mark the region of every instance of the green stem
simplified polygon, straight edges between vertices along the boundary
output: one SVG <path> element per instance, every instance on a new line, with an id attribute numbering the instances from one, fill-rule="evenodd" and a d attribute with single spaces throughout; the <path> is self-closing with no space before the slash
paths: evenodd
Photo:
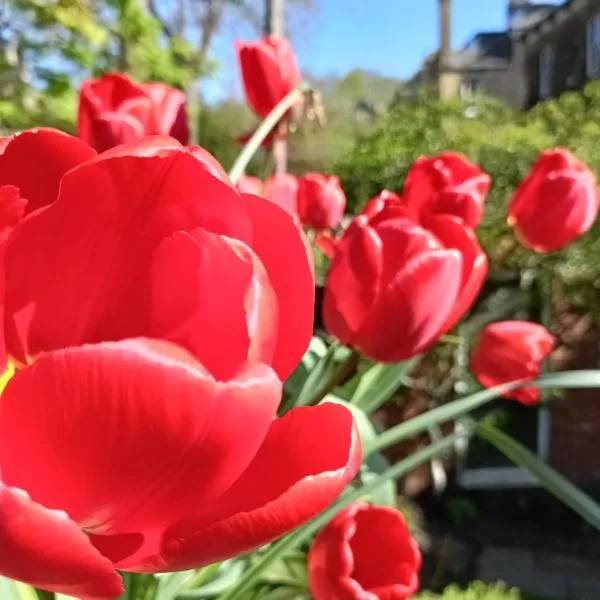
<path id="1" fill-rule="evenodd" d="M 248 164 L 270 132 L 274 129 L 291 107 L 300 100 L 302 96 L 309 88 L 305 86 L 301 86 L 291 92 L 277 104 L 262 122 L 245 145 L 235 161 L 229 173 L 229 177 L 232 183 L 236 184 L 245 171 Z"/>
<path id="2" fill-rule="evenodd" d="M 267 567 L 274 561 L 301 544 L 307 541 L 339 512 L 344 507 L 360 499 L 388 480 L 400 478 L 416 467 L 442 452 L 451 448 L 461 438 L 471 435 L 471 431 L 449 435 L 441 440 L 422 449 L 400 462 L 392 466 L 359 488 L 347 492 L 331 506 L 311 521 L 269 548 L 262 556 L 242 577 L 235 586 L 221 596 L 219 600 L 237 600 L 249 597 L 248 592 L 259 579 Z"/>
<path id="3" fill-rule="evenodd" d="M 36 588 L 35 590 L 38 600 L 53 600 L 56 598 L 55 597 L 54 593 L 49 591 L 43 590 Z"/>
<path id="4" fill-rule="evenodd" d="M 460 336 L 452 335 L 443 335 L 440 340 L 442 343 L 446 343 L 456 345 L 460 345 L 464 343 L 464 339 Z"/>
<path id="5" fill-rule="evenodd" d="M 345 360 L 339 364 L 332 376 L 323 388 L 321 388 L 308 404 L 315 405 L 322 401 L 323 399 L 337 387 L 344 384 L 355 373 L 361 358 L 361 354 L 357 350 L 352 350 Z"/>

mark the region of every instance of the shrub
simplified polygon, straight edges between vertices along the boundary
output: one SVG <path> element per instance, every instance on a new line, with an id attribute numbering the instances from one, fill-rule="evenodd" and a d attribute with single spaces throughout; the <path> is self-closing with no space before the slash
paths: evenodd
<path id="1" fill-rule="evenodd" d="M 335 165 L 347 195 L 349 211 L 355 212 L 383 188 L 401 191 L 408 169 L 415 158 L 422 154 L 431 155 L 450 149 L 464 153 L 490 173 L 494 182 L 486 206 L 485 218 L 478 232 L 482 245 L 493 257 L 501 243 L 507 243 L 513 237 L 505 222 L 507 202 L 514 190 L 542 149 L 561 145 L 570 149 L 600 176 L 600 82 L 592 82 L 580 93 L 568 93 L 557 99 L 542 103 L 526 113 L 518 113 L 498 101 L 482 98 L 467 102 L 461 101 L 442 103 L 429 93 L 424 93 L 416 100 L 399 102 L 381 119 L 378 127 L 370 134 L 358 139 L 354 147 Z M 562 292 L 573 304 L 592 314 L 600 321 L 600 262 L 596 259 L 600 252 L 600 221 L 590 233 L 561 251 L 550 255 L 537 255 L 517 247 L 506 263 L 508 268 L 524 269 L 535 267 L 550 269 L 557 273 Z"/>
<path id="2" fill-rule="evenodd" d="M 416 596 L 413 600 L 535 600 L 523 596 L 517 589 L 510 589 L 502 583 L 488 584 L 480 581 L 476 581 L 471 583 L 467 589 L 461 589 L 455 585 L 448 586 L 441 594 L 436 594 L 429 592 L 424 592 Z"/>

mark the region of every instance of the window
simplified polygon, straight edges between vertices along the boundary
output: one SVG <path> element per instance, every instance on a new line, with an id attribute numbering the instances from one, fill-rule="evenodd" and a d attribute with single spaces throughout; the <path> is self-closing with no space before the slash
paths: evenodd
<path id="1" fill-rule="evenodd" d="M 553 92 L 555 59 L 555 54 L 553 46 L 546 46 L 542 48 L 539 57 L 539 95 L 540 99 L 545 99 L 551 96 Z"/>
<path id="2" fill-rule="evenodd" d="M 479 88 L 479 82 L 475 79 L 469 79 L 471 80 L 466 80 L 461 83 L 460 90 L 460 97 L 464 99 L 469 99 L 474 97 L 477 93 Z"/>
<path id="3" fill-rule="evenodd" d="M 597 77 L 600 73 L 600 13 L 598 13 L 588 22 L 587 33 L 586 71 L 589 78 Z"/>

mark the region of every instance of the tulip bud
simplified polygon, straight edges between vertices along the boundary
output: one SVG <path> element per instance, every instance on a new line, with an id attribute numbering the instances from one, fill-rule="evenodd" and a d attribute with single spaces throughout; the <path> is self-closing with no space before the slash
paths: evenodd
<path id="1" fill-rule="evenodd" d="M 383 362 L 397 362 L 418 354 L 431 346 L 463 316 L 478 295 L 487 271 L 487 258 L 481 249 L 473 232 L 457 217 L 438 215 L 429 219 L 427 229 L 415 221 L 404 207 L 398 205 L 395 199 L 390 199 L 355 218 L 337 245 L 326 286 L 323 309 L 324 322 L 327 330 L 345 344 L 357 348 L 371 359 Z"/>
<path id="2" fill-rule="evenodd" d="M 337 177 L 330 177 L 317 173 L 308 173 L 299 179 L 298 194 L 297 200 L 298 204 L 298 213 L 303 224 L 308 227 L 319 230 L 332 228 L 339 224 L 343 216 L 346 204 L 346 197 Z"/>
<path id="3" fill-rule="evenodd" d="M 505 321 L 490 324 L 481 331 L 471 354 L 470 369 L 482 385 L 487 388 L 514 381 L 534 379 L 539 375 L 542 361 L 553 351 L 556 340 L 543 326 L 535 323 L 522 321 Z M 535 388 L 522 388 L 504 394 L 504 397 L 516 400 L 525 405 L 536 405 L 540 399 L 540 391 Z"/>
<path id="4" fill-rule="evenodd" d="M 362 600 L 367 598 L 374 600 L 382 599 L 406 600 L 418 591 L 420 570 L 422 559 L 418 544 L 411 535 L 402 513 L 389 507 L 375 506 L 357 502 L 339 513 L 315 538 L 308 555 L 308 575 L 310 591 L 315 600 Z"/>
<path id="5" fill-rule="evenodd" d="M 527 176 L 521 183 L 513 195 L 508 212 L 508 224 L 514 227 L 516 236 L 523 245 L 537 252 L 544 253 L 558 250 L 587 232 L 592 226 L 596 218 L 598 209 L 598 194 L 594 174 L 568 150 L 559 148 L 544 151 L 538 159 Z"/>
<path id="6" fill-rule="evenodd" d="M 491 178 L 477 165 L 471 162 L 463 155 L 453 152 L 446 152 L 434 157 L 421 156 L 413 164 L 407 176 L 403 192 L 404 204 L 416 218 L 438 214 L 456 215 L 470 228 L 475 229 L 483 218 L 484 203 L 491 184 Z"/>
<path id="7" fill-rule="evenodd" d="M 258 116 L 264 118 L 270 113 L 272 109 L 292 91 L 300 86 L 301 76 L 292 47 L 287 39 L 275 36 L 267 36 L 254 43 L 235 42 L 245 91 L 248 103 Z"/>

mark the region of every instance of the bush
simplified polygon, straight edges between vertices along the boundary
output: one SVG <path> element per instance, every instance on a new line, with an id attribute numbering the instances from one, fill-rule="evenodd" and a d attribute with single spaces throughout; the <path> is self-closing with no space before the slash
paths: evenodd
<path id="1" fill-rule="evenodd" d="M 429 592 L 424 592 L 414 597 L 414 600 L 543 600 L 539 599 L 527 598 L 520 593 L 517 589 L 510 589 L 502 583 L 488 584 L 479 581 L 475 581 L 465 590 L 461 589 L 455 585 L 448 586 L 441 594 L 436 594 Z"/>
<path id="2" fill-rule="evenodd" d="M 468 102 L 460 101 L 440 103 L 435 96 L 426 92 L 413 102 L 405 100 L 397 104 L 384 116 L 373 133 L 359 139 L 350 152 L 339 161 L 336 167 L 349 200 L 349 210 L 354 213 L 383 188 L 401 191 L 408 169 L 416 157 L 422 154 L 433 155 L 449 149 L 461 152 L 480 165 L 492 176 L 493 184 L 486 206 L 485 218 L 478 232 L 482 245 L 493 257 L 500 244 L 508 243 L 512 235 L 505 222 L 507 204 L 515 188 L 527 172 L 540 151 L 548 147 L 563 146 L 570 149 L 600 176 L 600 82 L 592 82 L 580 93 L 571 93 L 539 105 L 527 113 L 519 113 L 496 101 L 484 98 Z M 590 233 L 561 251 L 550 255 L 538 255 L 517 247 L 507 262 L 507 268 L 525 269 L 535 267 L 551 269 L 559 275 L 558 280 L 567 299 L 600 320 L 600 231 L 600 220 Z"/>

